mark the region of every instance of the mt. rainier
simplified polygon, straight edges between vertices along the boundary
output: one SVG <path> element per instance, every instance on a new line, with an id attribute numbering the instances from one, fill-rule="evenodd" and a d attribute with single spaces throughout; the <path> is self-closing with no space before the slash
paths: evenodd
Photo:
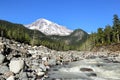
<path id="1" fill-rule="evenodd" d="M 63 36 L 70 35 L 73 31 L 68 29 L 65 27 L 57 24 L 48 20 L 42 18 L 37 20 L 31 24 L 25 25 L 26 27 L 30 29 L 34 29 L 38 30 L 47 35 L 58 35 Z"/>

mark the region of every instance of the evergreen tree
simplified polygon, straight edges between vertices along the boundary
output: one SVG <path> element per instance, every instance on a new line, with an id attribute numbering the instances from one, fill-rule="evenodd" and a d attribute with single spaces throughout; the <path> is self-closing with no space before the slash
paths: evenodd
<path id="1" fill-rule="evenodd" d="M 97 32 L 98 40 L 98 44 L 100 45 L 104 43 L 104 33 L 103 28 L 98 28 L 98 34 Z"/>
<path id="2" fill-rule="evenodd" d="M 113 35 L 114 39 L 116 38 L 118 43 L 120 42 L 120 22 L 119 18 L 115 13 L 113 20 L 113 30 L 114 34 L 113 32 L 114 37 Z"/>
<path id="3" fill-rule="evenodd" d="M 110 44 L 111 42 L 111 41 L 112 37 L 111 39 L 112 33 L 112 27 L 109 25 L 107 25 L 104 30 L 105 38 L 106 44 Z"/>

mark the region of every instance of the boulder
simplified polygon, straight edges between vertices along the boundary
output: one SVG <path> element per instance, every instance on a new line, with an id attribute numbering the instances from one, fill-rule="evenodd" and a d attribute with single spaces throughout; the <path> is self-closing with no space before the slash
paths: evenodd
<path id="1" fill-rule="evenodd" d="M 11 60 L 9 65 L 10 71 L 14 72 L 15 73 L 19 73 L 20 70 L 23 69 L 24 65 L 24 61 L 22 60 Z"/>
<path id="2" fill-rule="evenodd" d="M 5 56 L 0 53 L 0 64 L 3 63 L 3 62 L 5 58 Z"/>

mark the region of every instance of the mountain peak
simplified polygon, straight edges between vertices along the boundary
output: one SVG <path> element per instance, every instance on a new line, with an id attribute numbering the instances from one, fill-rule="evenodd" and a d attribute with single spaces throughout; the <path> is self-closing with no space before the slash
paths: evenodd
<path id="1" fill-rule="evenodd" d="M 46 22 L 50 24 L 52 22 L 44 18 L 39 18 L 41 19 L 38 19 L 34 22 Z"/>
<path id="2" fill-rule="evenodd" d="M 41 19 L 38 19 L 34 22 L 32 24 L 24 25 L 30 29 L 36 29 L 47 35 L 59 35 L 63 36 L 70 35 L 73 31 L 66 28 L 66 27 L 59 25 L 56 23 L 55 23 L 43 18 L 39 18 Z"/>

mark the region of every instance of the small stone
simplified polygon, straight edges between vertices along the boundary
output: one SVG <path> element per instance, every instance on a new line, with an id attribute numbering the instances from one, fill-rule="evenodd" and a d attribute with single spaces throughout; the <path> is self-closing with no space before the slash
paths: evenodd
<path id="1" fill-rule="evenodd" d="M 9 71 L 9 68 L 6 66 L 0 66 L 0 73 L 4 73 Z"/>
<path id="2" fill-rule="evenodd" d="M 7 76 L 7 78 L 14 75 L 14 73 L 10 71 L 9 71 L 5 73 L 4 74 L 6 78 Z"/>
<path id="3" fill-rule="evenodd" d="M 43 57 L 42 59 L 43 61 L 47 61 L 47 57 Z"/>
<path id="4" fill-rule="evenodd" d="M 46 72 L 42 72 L 40 71 L 35 73 L 39 76 L 43 76 L 45 73 Z"/>
<path id="5" fill-rule="evenodd" d="M 56 60 L 55 59 L 52 59 L 48 60 L 48 65 L 56 65 Z"/>

